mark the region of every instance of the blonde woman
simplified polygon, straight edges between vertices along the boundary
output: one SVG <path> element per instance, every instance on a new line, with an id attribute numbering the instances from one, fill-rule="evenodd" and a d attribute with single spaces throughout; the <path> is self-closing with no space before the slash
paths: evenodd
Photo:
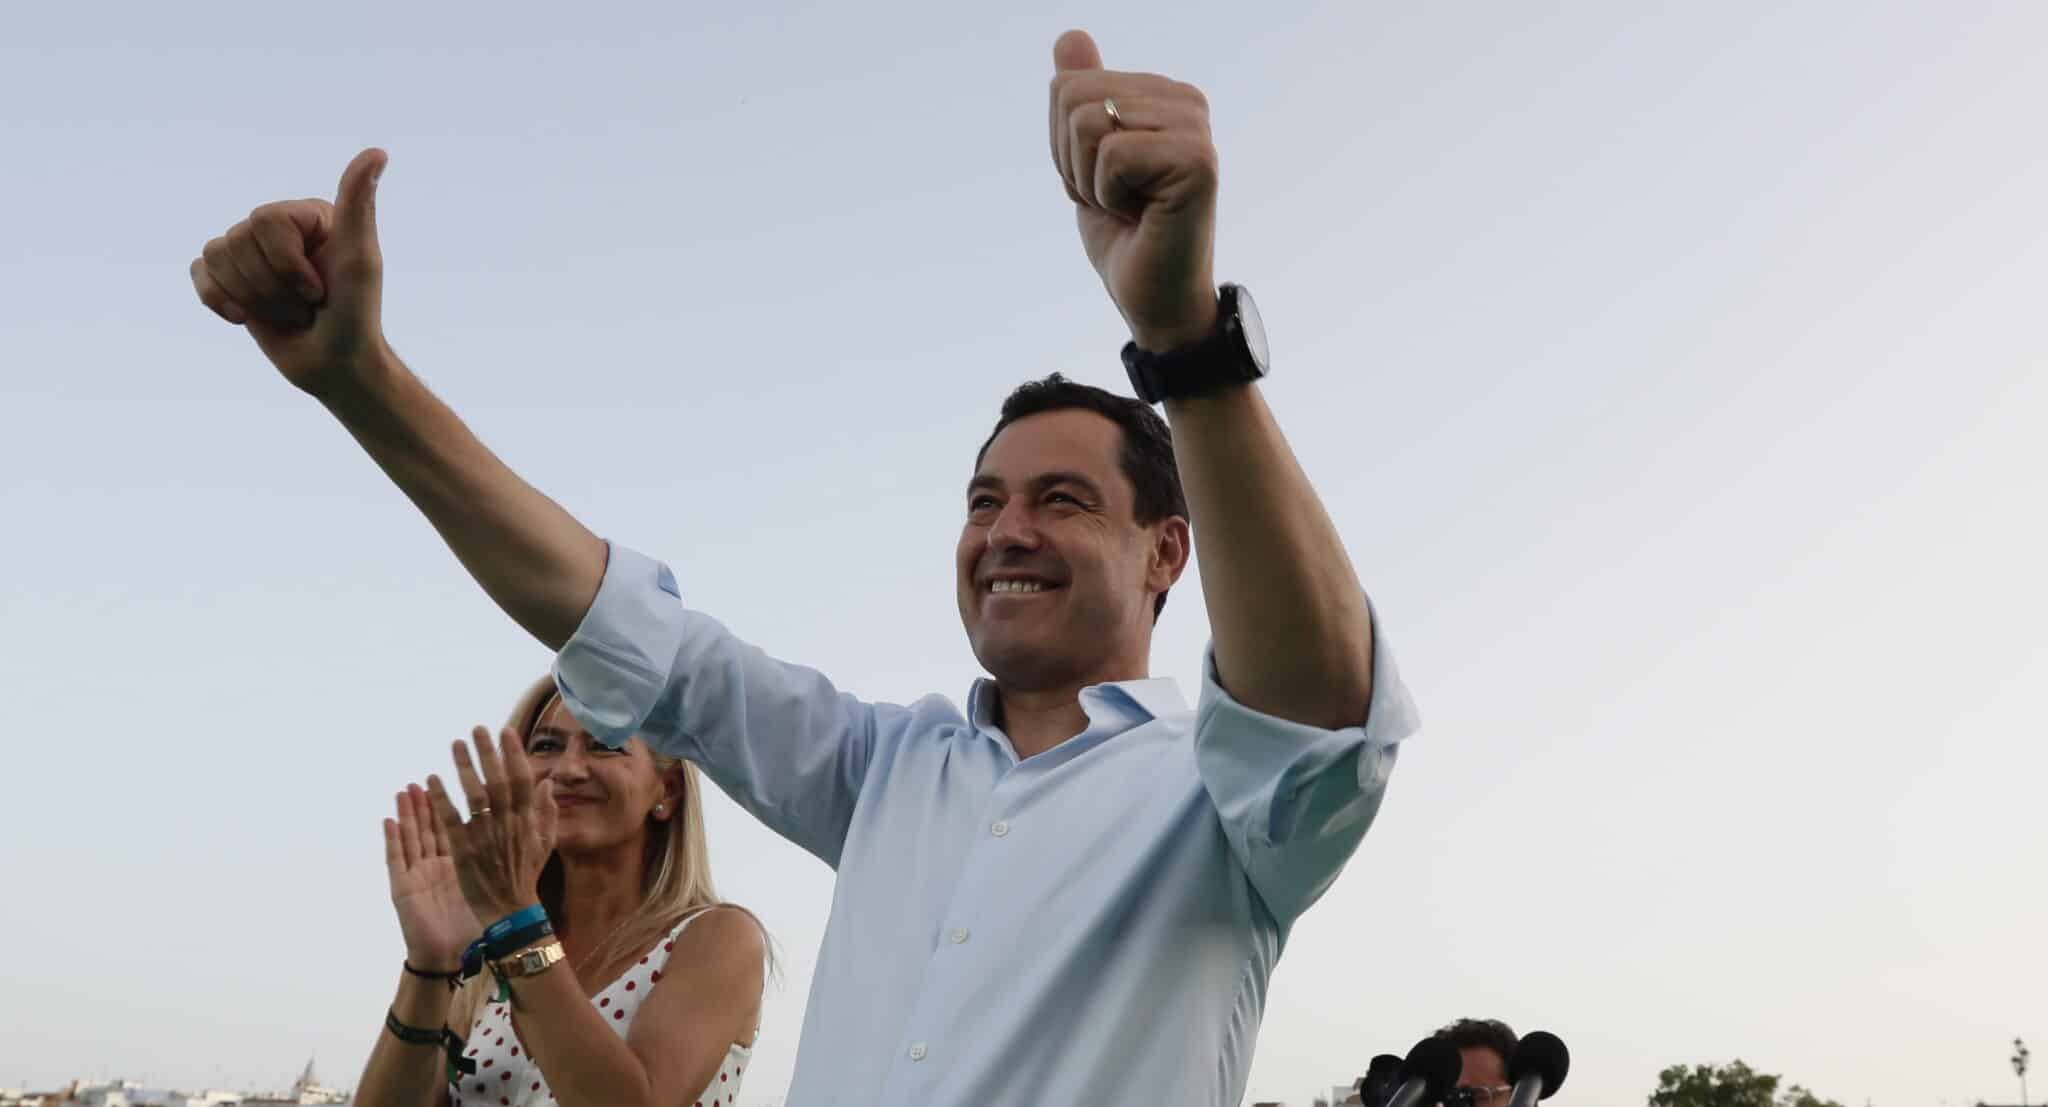
<path id="1" fill-rule="evenodd" d="M 653 753 L 637 738 L 614 750 L 594 740 L 563 707 L 550 680 L 529 688 L 494 745 L 484 727 L 474 731 L 475 755 L 459 740 L 452 749 L 469 816 L 465 822 L 437 776 L 397 794 L 397 818 L 383 821 L 390 889 L 407 951 L 398 991 L 356 1094 L 358 1107 L 697 1107 L 733 1105 L 758 1026 L 766 962 L 765 937 L 751 913 L 718 901 L 711 883 L 697 771 L 687 763 Z"/>

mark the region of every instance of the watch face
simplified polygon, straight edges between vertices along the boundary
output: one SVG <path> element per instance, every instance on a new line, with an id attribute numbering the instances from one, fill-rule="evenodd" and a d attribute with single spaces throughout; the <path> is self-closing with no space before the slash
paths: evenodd
<path id="1" fill-rule="evenodd" d="M 1236 312 L 1248 351 L 1260 374 L 1266 374 L 1270 370 L 1266 331 L 1254 301 L 1249 291 L 1240 286 L 1235 291 Z"/>

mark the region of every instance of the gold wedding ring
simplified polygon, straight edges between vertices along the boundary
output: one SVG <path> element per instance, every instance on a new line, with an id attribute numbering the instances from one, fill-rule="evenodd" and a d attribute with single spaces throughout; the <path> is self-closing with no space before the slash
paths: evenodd
<path id="1" fill-rule="evenodd" d="M 1112 130 L 1123 130 L 1125 125 L 1113 99 L 1105 99 L 1102 104 L 1110 122 Z"/>

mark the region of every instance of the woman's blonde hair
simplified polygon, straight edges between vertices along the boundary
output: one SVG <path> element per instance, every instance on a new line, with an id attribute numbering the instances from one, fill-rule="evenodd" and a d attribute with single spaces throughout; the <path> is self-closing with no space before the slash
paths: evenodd
<path id="1" fill-rule="evenodd" d="M 713 887 L 701 799 L 703 791 L 700 774 L 692 763 L 656 752 L 647 748 L 658 773 L 680 769 L 681 793 L 675 814 L 663 821 L 650 821 L 642 870 L 642 899 L 638 908 L 613 932 L 581 959 L 588 966 L 603 965 L 623 952 L 648 948 L 691 913 L 722 904 Z M 558 696 L 552 677 L 542 677 L 526 689 L 513 708 L 505 725 L 523 741 L 528 740 L 542 715 Z M 539 899 L 558 931 L 569 924 L 562 898 L 562 862 L 558 853 L 550 857 L 539 878 Z M 488 971 L 467 983 L 451 1014 L 450 1027 L 465 1034 L 484 998 L 495 986 Z"/>

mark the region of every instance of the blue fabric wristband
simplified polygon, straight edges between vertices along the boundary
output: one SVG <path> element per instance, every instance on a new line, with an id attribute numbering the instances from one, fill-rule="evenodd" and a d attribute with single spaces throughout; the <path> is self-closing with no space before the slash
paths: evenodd
<path id="1" fill-rule="evenodd" d="M 545 908 L 541 904 L 535 903 L 493 923 L 485 929 L 482 939 L 487 945 L 495 945 L 504 937 L 516 930 L 523 930 L 538 922 L 546 921 L 548 917 Z"/>
<path id="2" fill-rule="evenodd" d="M 465 949 L 462 959 L 461 978 L 465 981 L 480 974 L 488 960 L 498 959 L 539 938 L 553 933 L 551 923 L 542 904 L 534 904 L 493 923 Z"/>
<path id="3" fill-rule="evenodd" d="M 485 947 L 484 955 L 487 961 L 497 961 L 515 953 L 533 943 L 554 933 L 551 922 L 545 919 L 538 923 L 513 932 Z"/>

